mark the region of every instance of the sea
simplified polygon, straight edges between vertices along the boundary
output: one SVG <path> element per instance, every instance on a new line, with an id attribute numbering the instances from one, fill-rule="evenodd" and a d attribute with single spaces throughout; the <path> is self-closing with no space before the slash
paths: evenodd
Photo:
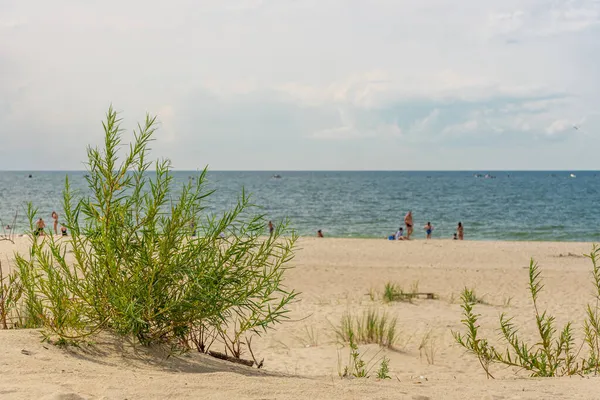
<path id="1" fill-rule="evenodd" d="M 262 213 L 276 224 L 285 219 L 290 220 L 290 227 L 301 236 L 315 236 L 319 229 L 328 237 L 367 238 L 386 238 L 399 228 L 407 211 L 412 211 L 415 226 L 414 239 L 425 238 L 424 225 L 429 221 L 434 227 L 433 238 L 451 239 L 459 220 L 464 225 L 465 240 L 553 241 L 600 241 L 600 171 L 362 171 L 358 172 L 314 171 L 210 171 L 207 176 L 207 188 L 215 191 L 205 202 L 206 213 L 218 215 L 234 206 L 243 189 L 251 194 L 256 213 Z M 0 228 L 12 223 L 16 214 L 15 231 L 23 233 L 27 225 L 25 214 L 26 203 L 31 202 L 50 226 L 52 210 L 61 214 L 62 191 L 67 174 L 72 186 L 85 196 L 87 192 L 86 171 L 64 172 L 8 171 L 0 173 Z M 176 188 L 199 175 L 198 171 L 173 171 Z"/>

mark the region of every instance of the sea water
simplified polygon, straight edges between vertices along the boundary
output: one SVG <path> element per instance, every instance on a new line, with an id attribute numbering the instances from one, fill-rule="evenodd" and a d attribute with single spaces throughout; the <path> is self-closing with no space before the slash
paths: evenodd
<path id="1" fill-rule="evenodd" d="M 411 209 L 413 215 L 416 238 L 425 238 L 424 226 L 429 220 L 434 227 L 433 238 L 451 238 L 459 221 L 464 224 L 465 240 L 566 241 L 600 241 L 600 213 L 597 208 L 600 198 L 600 171 L 528 171 L 392 172 L 379 171 L 349 172 L 264 172 L 212 172 L 208 173 L 207 188 L 216 190 L 206 201 L 207 213 L 221 213 L 234 205 L 243 188 L 252 195 L 253 203 L 260 207 L 256 212 L 262 212 L 275 223 L 288 217 L 292 227 L 300 236 L 316 236 L 317 229 L 321 229 L 326 237 L 347 237 L 384 238 L 394 233 L 403 223 L 404 214 Z M 0 172 L 0 218 L 2 225 L 12 224 L 14 213 L 19 213 L 15 230 L 22 232 L 26 229 L 25 210 L 26 203 L 31 201 L 50 227 L 52 210 L 61 214 L 61 202 L 65 176 L 68 175 L 72 186 L 84 194 L 88 193 L 85 172 L 12 172 Z M 174 171 L 176 186 L 187 182 L 199 173 L 189 171 Z"/>

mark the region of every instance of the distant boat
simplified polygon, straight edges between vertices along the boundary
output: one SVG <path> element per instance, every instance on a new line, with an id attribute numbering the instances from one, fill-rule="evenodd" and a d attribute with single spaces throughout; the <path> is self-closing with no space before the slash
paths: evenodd
<path id="1" fill-rule="evenodd" d="M 281 175 L 277 174 L 276 174 L 271 177 L 275 179 L 280 179 L 282 178 Z"/>
<path id="2" fill-rule="evenodd" d="M 576 175 L 574 174 L 570 174 L 571 179 L 572 178 L 576 178 Z"/>

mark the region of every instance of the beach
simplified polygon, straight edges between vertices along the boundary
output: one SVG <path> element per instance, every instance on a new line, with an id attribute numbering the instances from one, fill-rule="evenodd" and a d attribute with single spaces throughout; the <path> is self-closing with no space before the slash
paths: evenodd
<path id="1" fill-rule="evenodd" d="M 558 330 L 568 321 L 573 321 L 576 340 L 580 343 L 586 304 L 593 302 L 592 263 L 581 255 L 591 251 L 593 243 L 469 241 L 437 240 L 390 241 L 382 239 L 300 238 L 290 271 L 286 272 L 285 285 L 302 293 L 291 307 L 290 320 L 252 341 L 255 356 L 265 362 L 261 370 L 244 367 L 193 352 L 180 356 L 167 357 L 160 349 L 149 349 L 103 334 L 78 348 L 63 349 L 41 341 L 41 335 L 35 330 L 0 330 L 0 397 L 8 399 L 168 398 L 313 399 L 379 398 L 384 399 L 598 399 L 599 377 L 583 377 L 533 379 L 525 372 L 493 365 L 495 380 L 487 379 L 476 358 L 455 343 L 451 331 L 463 331 L 460 296 L 464 287 L 474 289 L 481 302 L 475 309 L 481 316 L 481 334 L 496 339 L 500 313 L 512 316 L 523 338 L 537 342 L 532 303 L 527 287 L 529 262 L 532 257 L 540 264 L 545 286 L 538 303 L 556 317 Z M 341 379 L 337 374 L 348 361 L 349 348 L 336 338 L 335 330 L 344 314 L 361 315 L 366 309 L 397 318 L 398 337 L 392 349 L 381 348 L 376 344 L 358 344 L 365 361 L 388 358 L 390 379 L 378 380 L 375 372 L 379 364 L 374 366 L 369 379 Z M 429 300 L 426 295 L 411 302 L 385 302 L 381 296 L 387 282 L 396 284 L 406 290 L 433 294 Z M 0 258 L 5 273 L 15 251 L 26 253 L 30 239 L 18 236 L 15 243 L 0 240 Z"/>

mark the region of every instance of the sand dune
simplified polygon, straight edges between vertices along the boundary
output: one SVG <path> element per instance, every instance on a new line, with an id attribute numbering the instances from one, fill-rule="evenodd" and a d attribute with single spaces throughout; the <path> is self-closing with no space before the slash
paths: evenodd
<path id="1" fill-rule="evenodd" d="M 548 379 L 531 379 L 515 370 L 495 368 L 496 380 L 488 380 L 475 359 L 454 344 L 450 330 L 461 329 L 460 291 L 466 286 L 474 288 L 486 304 L 479 306 L 483 333 L 495 338 L 498 314 L 505 312 L 514 316 L 525 337 L 534 337 L 535 329 L 527 286 L 527 267 L 531 256 L 542 266 L 546 287 L 540 301 L 555 315 L 559 324 L 571 320 L 577 323 L 583 320 L 585 306 L 591 299 L 590 261 L 579 255 L 591 251 L 591 243 L 463 242 L 445 240 L 399 242 L 381 240 L 303 238 L 286 280 L 287 285 L 302 292 L 301 300 L 293 305 L 292 320 L 253 342 L 258 357 L 266 359 L 263 370 L 246 368 L 195 353 L 168 358 L 158 349 L 148 349 L 118 340 L 107 334 L 100 335 L 92 344 L 66 350 L 41 342 L 39 333 L 31 330 L 0 331 L 0 399 L 172 398 L 176 399 L 197 398 L 283 399 L 289 398 L 336 399 L 370 398 L 389 399 L 597 399 L 600 379 L 596 377 Z M 399 340 L 394 350 L 383 350 L 375 345 L 361 345 L 360 350 L 367 360 L 373 356 L 376 361 L 385 354 L 390 360 L 390 380 L 363 379 L 343 380 L 338 377 L 339 362 L 347 359 L 348 350 L 337 343 L 333 329 L 345 312 L 357 313 L 374 308 L 398 318 Z M 377 295 L 389 280 L 408 289 L 417 283 L 420 291 L 435 293 L 440 299 L 402 303 L 384 304 Z M 28 241 L 20 237 L 16 245 L 0 241 L 0 256 L 4 268 L 15 250 L 25 251 Z"/>

